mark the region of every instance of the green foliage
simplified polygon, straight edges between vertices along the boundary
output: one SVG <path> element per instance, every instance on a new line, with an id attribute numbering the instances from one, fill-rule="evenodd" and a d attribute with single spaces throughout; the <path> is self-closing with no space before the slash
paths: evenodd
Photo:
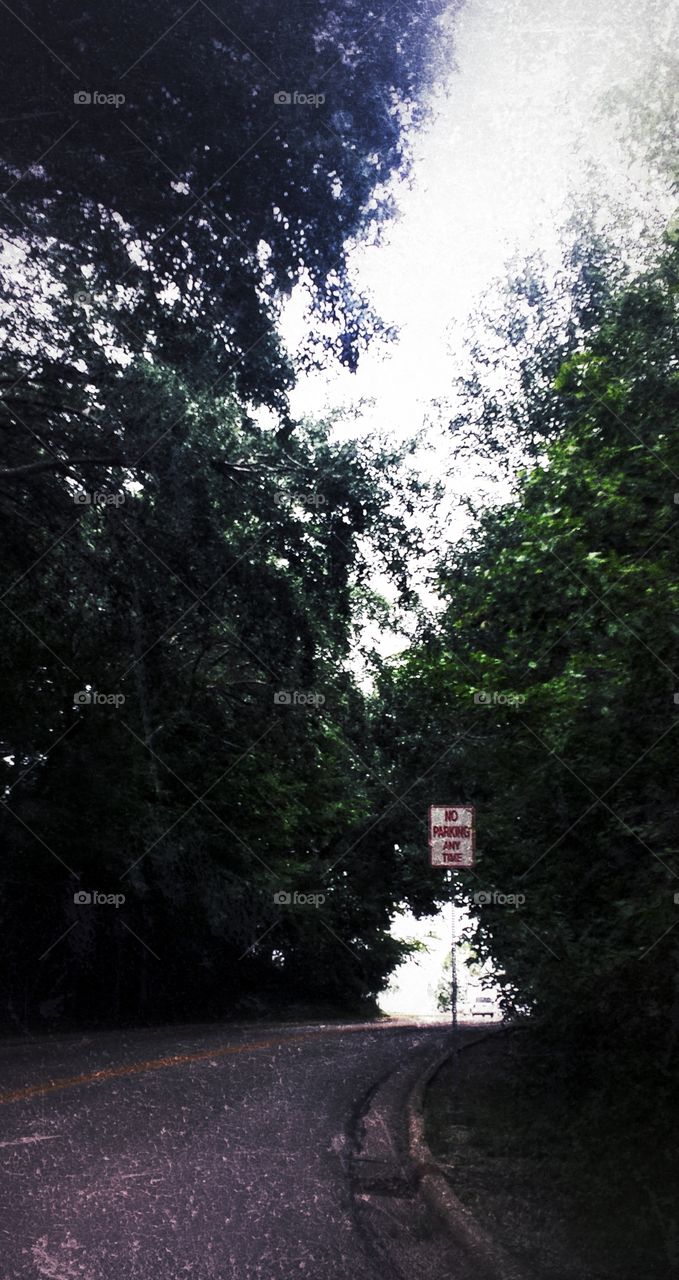
<path id="1" fill-rule="evenodd" d="M 480 458 L 511 473 L 522 463 L 541 458 L 545 445 L 563 432 L 571 417 L 569 402 L 553 395 L 554 383 L 563 361 L 594 331 L 625 274 L 619 227 L 604 234 L 596 228 L 595 214 L 574 216 L 564 229 L 564 238 L 568 246 L 557 269 L 550 269 L 539 254 L 513 266 L 504 287 L 492 290 L 466 340 L 466 361 L 456 379 L 452 409 L 447 406 L 455 459 Z"/>
<path id="2" fill-rule="evenodd" d="M 388 935 L 389 903 L 361 896 L 352 878 L 352 832 L 367 810 L 366 711 L 350 667 L 358 595 L 365 612 L 369 552 L 407 595 L 407 583 L 391 563 L 392 544 L 416 548 L 403 520 L 422 490 L 397 453 L 358 443 L 332 444 L 323 425 L 301 426 L 286 446 L 248 417 L 231 397 L 192 392 L 177 374 L 142 359 L 122 370 L 101 370 L 91 399 L 103 429 L 81 408 L 88 395 L 74 377 L 68 410 L 54 399 L 42 424 L 43 464 L 39 469 L 6 467 L 0 497 L 7 572 L 1 643 L 16 658 L 3 677 L 4 837 L 9 882 L 5 927 L 13 957 L 6 980 L 15 1003 L 17 985 L 62 999 L 73 1018 L 103 1002 L 111 1016 L 138 1003 L 154 1012 L 230 1007 L 243 991 L 275 986 L 357 1002 L 374 996 L 402 952 Z M 124 922 L 163 961 L 152 996 L 137 987 L 156 960 L 136 944 L 123 949 L 113 912 L 99 911 L 93 940 L 72 895 L 79 887 L 126 894 Z M 25 453 L 11 406 L 22 395 L 22 419 L 30 420 L 56 371 L 47 362 L 39 377 L 8 392 L 3 425 L 9 463 Z M 273 898 L 280 891 L 325 894 L 323 912 L 308 906 L 280 910 Z M 104 456 L 111 450 L 144 466 L 58 464 L 58 457 Z M 87 690 L 123 698 L 120 705 L 74 705 L 75 692 Z M 40 954 L 74 922 L 78 925 L 44 961 Z M 289 703 L 298 692 L 321 702 Z M 27 936 L 24 920 L 30 901 L 33 925 Z"/>
<path id="3" fill-rule="evenodd" d="M 220 0 L 192 5 L 125 1 L 94 11 L 73 0 L 49 6 L 28 0 L 18 14 L 6 6 L 0 16 L 3 44 L 13 49 L 0 90 L 5 131 L 0 163 L 8 186 L 2 216 L 6 235 L 40 262 L 48 247 L 56 252 L 60 282 L 75 308 L 83 291 L 91 295 L 93 311 L 136 355 L 151 347 L 160 362 L 182 367 L 186 378 L 214 362 L 217 376 L 232 378 L 242 398 L 271 405 L 284 415 L 292 375 L 275 330 L 281 300 L 299 280 L 308 283 L 331 350 L 351 368 L 379 321 L 348 283 L 345 252 L 352 235 L 378 227 L 390 210 L 385 184 L 407 162 L 403 120 L 418 121 L 436 61 L 450 48 L 441 0 L 422 0 L 378 12 L 346 0 L 329 7 L 318 0 L 297 0 L 292 8 L 273 0 Z M 96 94 L 117 95 L 116 105 L 96 100 Z M 84 90 L 91 102 L 73 100 Z"/>
<path id="4" fill-rule="evenodd" d="M 577 1110 L 571 1118 L 573 1140 L 606 1164 L 595 1190 L 603 1195 L 632 1172 L 647 1202 L 656 1195 L 669 1231 L 675 1174 L 666 1141 L 668 1118 L 677 1112 L 676 1081 L 679 1064 L 679 850 L 676 836 L 679 675 L 677 492 L 679 475 L 678 274 L 676 251 L 609 301 L 584 345 L 575 344 L 554 380 L 547 420 L 563 424 L 545 448 L 543 462 L 520 475 L 512 502 L 483 514 L 466 540 L 444 557 L 440 577 L 445 612 L 423 631 L 419 642 L 383 680 L 382 743 L 393 759 L 392 789 L 408 797 L 414 820 L 402 815 L 401 841 L 418 841 L 416 817 L 431 799 L 457 798 L 477 805 L 479 858 L 476 873 L 459 874 L 458 893 L 468 898 L 477 890 L 525 896 L 525 902 L 490 901 L 471 910 L 479 917 L 473 940 L 478 955 L 498 966 L 508 1009 L 530 1010 L 546 1047 L 544 1071 Z M 525 407 L 526 424 L 542 402 L 542 389 L 536 405 Z M 651 1175 L 652 1161 L 662 1161 L 662 1175 Z"/>
<path id="5" fill-rule="evenodd" d="M 5 883 L 0 906 L 10 960 L 0 987 L 4 1007 L 15 1022 L 31 1021 L 42 1007 L 77 1021 L 221 1014 L 244 1001 L 318 997 L 355 1005 L 372 1001 L 405 948 L 389 936 L 389 919 L 403 888 L 396 877 L 373 896 L 359 837 L 372 811 L 376 749 L 352 657 L 363 625 L 385 614 L 368 581 L 375 566 L 393 585 L 398 609 L 412 600 L 407 567 L 422 551 L 407 525 L 424 495 L 402 452 L 375 442 L 336 443 L 333 423 L 292 423 L 286 397 L 295 376 L 276 329 L 282 302 L 297 283 L 306 287 L 318 320 L 305 361 L 333 355 L 351 368 L 381 322 L 350 286 L 345 259 L 352 236 L 375 234 L 390 210 L 385 181 L 407 167 L 404 122 L 420 120 L 436 59 L 448 44 L 438 0 L 373 13 L 354 4 L 219 1 L 213 5 L 117 4 L 95 15 L 70 2 L 1 10 L 0 25 L 14 49 L 0 91 L 6 128 L 0 160 L 4 176 L 0 389 L 0 516 L 4 551 L 1 757 Z M 127 895 L 124 910 L 75 904 L 77 888 Z M 323 908 L 275 901 L 275 893 L 324 894 Z M 275 100 L 279 93 L 315 96 L 315 102 Z M 122 95 L 116 106 L 96 100 L 96 93 Z M 273 408 L 273 430 L 255 411 Z"/>

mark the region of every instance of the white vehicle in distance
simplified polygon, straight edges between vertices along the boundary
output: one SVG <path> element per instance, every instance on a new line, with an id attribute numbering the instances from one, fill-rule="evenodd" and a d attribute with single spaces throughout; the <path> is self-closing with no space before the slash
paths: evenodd
<path id="1" fill-rule="evenodd" d="M 475 998 L 471 1008 L 471 1013 L 472 1017 L 480 1017 L 494 1019 L 499 1018 L 499 1011 L 493 998 L 489 996 L 480 995 Z"/>

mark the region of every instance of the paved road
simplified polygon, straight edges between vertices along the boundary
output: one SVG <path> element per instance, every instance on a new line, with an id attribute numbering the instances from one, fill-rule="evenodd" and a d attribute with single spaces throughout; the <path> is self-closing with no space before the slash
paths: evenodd
<path id="1" fill-rule="evenodd" d="M 359 1105 L 371 1086 L 407 1060 L 433 1053 L 446 1036 L 440 1027 L 351 1026 L 163 1029 L 0 1044 L 0 1269 L 2 1280 L 49 1277 L 53 1280 L 255 1280 L 305 1280 L 386 1280 L 357 1225 L 348 1182 L 348 1136 Z"/>

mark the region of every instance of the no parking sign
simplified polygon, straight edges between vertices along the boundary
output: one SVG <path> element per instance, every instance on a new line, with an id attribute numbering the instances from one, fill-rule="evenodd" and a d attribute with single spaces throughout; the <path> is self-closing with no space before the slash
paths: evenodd
<path id="1" fill-rule="evenodd" d="M 474 866 L 476 845 L 475 810 L 474 806 L 432 805 L 429 810 L 429 834 L 430 866 L 435 867 L 449 868 Z"/>

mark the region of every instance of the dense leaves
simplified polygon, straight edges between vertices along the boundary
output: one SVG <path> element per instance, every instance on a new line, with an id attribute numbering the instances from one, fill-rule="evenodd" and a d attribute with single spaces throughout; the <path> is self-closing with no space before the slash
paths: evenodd
<path id="1" fill-rule="evenodd" d="M 28 0 L 0 16 L 3 43 L 14 50 L 1 84 L 5 194 L 2 217 L 9 237 L 40 254 L 49 243 L 58 255 L 60 281 L 72 301 L 89 292 L 99 313 L 136 352 L 152 344 L 160 359 L 201 369 L 214 360 L 219 376 L 234 371 L 241 395 L 284 409 L 291 374 L 275 333 L 277 301 L 299 280 L 308 282 L 334 352 L 351 367 L 377 321 L 351 288 L 346 273 L 346 244 L 352 235 L 380 222 L 389 210 L 383 184 L 406 161 L 403 124 L 420 116 L 435 54 L 446 56 L 445 5 L 436 0 L 372 9 L 359 4 L 304 0 L 291 7 L 269 0 L 218 0 L 191 4 L 131 3 L 85 8 L 76 0 L 47 5 Z"/>
<path id="2" fill-rule="evenodd" d="M 607 303 L 585 343 L 575 343 L 552 385 L 548 420 L 563 424 L 544 449 L 543 463 L 520 476 L 512 502 L 485 513 L 468 537 L 447 556 L 440 572 L 445 612 L 383 683 L 383 747 L 392 752 L 394 789 L 408 792 L 414 814 L 430 799 L 463 799 L 478 805 L 478 868 L 459 877 L 458 893 L 474 901 L 476 954 L 498 966 L 508 1008 L 530 1010 L 550 1051 L 545 1060 L 551 1086 L 563 1089 L 574 1138 L 607 1162 L 597 1193 L 633 1176 L 647 1205 L 655 1204 L 670 1232 L 673 1177 L 665 1136 L 669 1116 L 675 1115 L 679 1040 L 679 854 L 676 832 L 679 707 L 678 547 L 679 411 L 678 258 L 673 250 L 654 271 L 631 283 Z M 417 845 L 418 825 L 402 814 L 403 838 Z"/>
<path id="3" fill-rule="evenodd" d="M 363 946 L 364 932 L 389 926 L 387 904 L 362 903 L 347 886 L 352 857 L 333 848 L 361 816 L 367 785 L 362 743 L 365 714 L 349 661 L 357 627 L 372 609 L 365 546 L 385 560 L 393 542 L 410 543 L 399 510 L 418 499 L 419 488 L 396 455 L 357 444 L 331 445 L 322 426 L 301 428 L 285 449 L 227 398 L 193 397 L 178 379 L 156 365 L 133 365 L 112 382 L 110 415 L 121 414 L 121 447 L 147 451 L 144 483 L 127 482 L 112 468 L 97 468 L 98 489 L 75 466 L 8 475 L 0 486 L 8 574 L 2 621 L 3 646 L 14 658 L 3 679 L 6 869 L 11 882 L 5 931 L 13 944 L 9 978 L 65 1001 L 66 1012 L 95 1008 L 101 998 L 113 1014 L 141 1000 L 156 1010 L 214 1008 L 262 982 L 275 952 L 288 989 L 320 987 L 357 1000 L 375 992 L 398 950 L 387 940 L 378 955 Z M 138 934 L 125 937 L 113 910 L 100 909 L 95 920 L 72 897 L 79 888 L 125 893 L 124 927 Z M 294 890 L 326 894 L 322 919 L 309 907 L 280 912 L 273 895 Z M 151 952 L 163 958 L 153 999 L 135 990 Z M 73 932 L 42 962 L 38 957 L 73 923 Z M 160 439 L 147 433 L 161 421 L 174 425 Z M 97 389 L 107 419 L 106 387 Z M 24 915 L 30 904 L 32 926 L 27 936 Z M 318 961 L 310 975 L 309 947 Z M 234 965 L 252 947 L 247 964 Z"/>
<path id="4" fill-rule="evenodd" d="M 423 496 L 403 453 L 374 442 L 338 443 L 337 424 L 292 423 L 286 406 L 294 372 L 275 328 L 282 299 L 300 282 L 323 323 L 307 343 L 307 360 L 320 343 L 351 367 L 380 323 L 350 285 L 345 260 L 351 236 L 371 234 L 390 210 L 384 183 L 407 166 L 404 125 L 422 114 L 437 54 L 446 48 L 443 4 L 425 2 L 373 11 L 355 3 L 165 5 L 124 3 L 93 10 L 69 3 L 3 7 L 0 22 L 14 54 L 3 75 L 3 354 L 0 366 L 0 507 L 5 565 L 0 630 L 2 647 L 3 925 L 9 958 L 2 984 L 2 1007 L 14 1026 L 51 1016 L 81 1021 L 223 1014 L 247 1002 L 316 997 L 354 1005 L 372 1000 L 404 948 L 387 931 L 398 883 L 367 893 L 360 836 L 372 811 L 374 752 L 356 669 L 365 626 L 386 608 L 370 589 L 370 574 L 382 571 L 401 605 L 411 599 L 405 565 L 420 553 L 410 517 Z M 77 901 L 96 892 L 124 903 Z"/>

